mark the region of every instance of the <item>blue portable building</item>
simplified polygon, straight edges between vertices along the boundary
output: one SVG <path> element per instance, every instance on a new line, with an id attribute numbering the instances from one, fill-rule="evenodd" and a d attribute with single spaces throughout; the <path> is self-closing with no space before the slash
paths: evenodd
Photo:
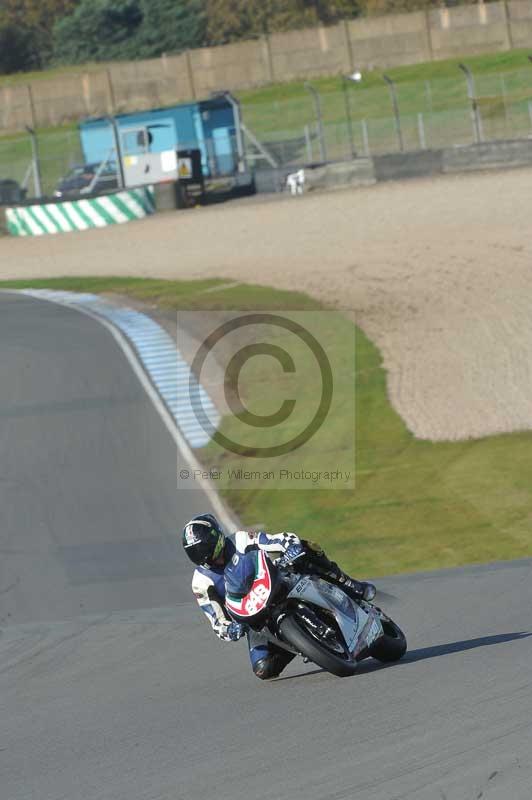
<path id="1" fill-rule="evenodd" d="M 238 105 L 230 95 L 223 94 L 204 101 L 151 110 L 116 115 L 112 121 L 110 117 L 90 118 L 79 123 L 80 137 L 85 163 L 100 163 L 116 159 L 116 141 L 117 137 L 123 164 L 136 164 L 135 159 L 146 158 L 153 154 L 161 154 L 164 165 L 165 155 L 176 151 L 200 149 L 204 177 L 232 176 L 239 171 L 243 156 L 241 149 L 240 121 Z M 171 164 L 171 158 L 166 161 Z"/>

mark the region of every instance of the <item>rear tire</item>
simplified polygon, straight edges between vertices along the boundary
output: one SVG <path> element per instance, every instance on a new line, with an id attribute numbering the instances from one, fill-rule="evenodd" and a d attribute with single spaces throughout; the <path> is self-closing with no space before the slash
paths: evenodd
<path id="1" fill-rule="evenodd" d="M 358 663 L 345 660 L 322 647 L 318 643 L 293 616 L 287 616 L 280 622 L 279 627 L 282 637 L 304 656 L 327 671 L 339 677 L 345 677 L 355 674 Z"/>
<path id="2" fill-rule="evenodd" d="M 407 647 L 406 637 L 399 627 L 391 620 L 380 619 L 384 630 L 384 635 L 379 638 L 370 648 L 370 655 L 381 663 L 391 663 L 399 660 L 406 653 Z"/>

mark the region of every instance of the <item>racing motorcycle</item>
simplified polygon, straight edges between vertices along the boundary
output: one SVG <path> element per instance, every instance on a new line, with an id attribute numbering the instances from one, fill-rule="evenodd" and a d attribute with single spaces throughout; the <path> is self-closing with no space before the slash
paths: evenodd
<path id="1" fill-rule="evenodd" d="M 352 676 L 361 661 L 370 657 L 384 663 L 397 661 L 406 653 L 407 645 L 404 633 L 381 609 L 362 599 L 352 600 L 339 587 L 318 576 L 299 573 L 285 566 L 276 566 L 265 551 L 254 550 L 242 555 L 236 555 L 225 571 L 226 607 L 233 619 L 260 633 L 277 646 L 303 657 L 339 677 Z"/>

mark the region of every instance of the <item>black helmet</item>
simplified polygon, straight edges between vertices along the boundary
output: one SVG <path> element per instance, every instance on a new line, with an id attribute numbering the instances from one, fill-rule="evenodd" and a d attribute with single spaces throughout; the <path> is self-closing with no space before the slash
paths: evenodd
<path id="1" fill-rule="evenodd" d="M 225 545 L 225 536 L 217 519 L 212 514 L 201 514 L 190 520 L 184 527 L 182 541 L 186 554 L 194 564 L 199 565 L 211 566 L 223 553 Z"/>

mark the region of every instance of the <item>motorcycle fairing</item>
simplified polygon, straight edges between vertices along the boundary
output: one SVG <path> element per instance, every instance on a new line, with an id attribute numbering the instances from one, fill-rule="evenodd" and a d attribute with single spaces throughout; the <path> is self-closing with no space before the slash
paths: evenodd
<path id="1" fill-rule="evenodd" d="M 371 608 L 368 612 L 363 611 L 367 618 L 365 624 L 360 632 L 356 646 L 353 652 L 353 658 L 356 660 L 362 651 L 366 649 L 378 638 L 383 634 L 383 630 L 378 613 L 375 609 Z"/>
<path id="2" fill-rule="evenodd" d="M 287 599 L 294 599 L 310 603 L 328 610 L 333 614 L 343 636 L 349 652 L 353 660 L 383 633 L 378 614 L 371 606 L 368 611 L 352 601 L 338 588 L 319 578 L 304 575 L 290 591 Z"/>

